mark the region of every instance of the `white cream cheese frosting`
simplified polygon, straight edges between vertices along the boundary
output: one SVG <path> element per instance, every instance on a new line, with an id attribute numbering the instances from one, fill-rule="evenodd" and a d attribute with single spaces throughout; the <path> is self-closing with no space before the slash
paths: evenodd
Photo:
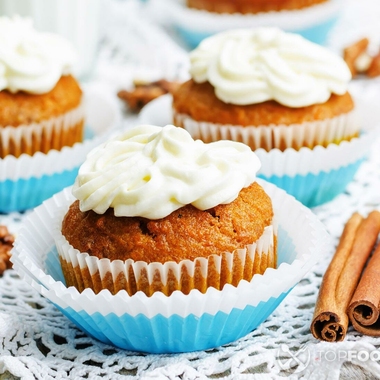
<path id="1" fill-rule="evenodd" d="M 214 87 L 216 96 L 224 102 L 239 105 L 255 104 L 270 100 L 274 100 L 281 104 L 291 107 L 302 107 L 326 102 L 332 94 L 343 95 L 347 90 L 351 75 L 350 71 L 343 59 L 327 49 L 309 41 L 297 34 L 287 33 L 275 28 L 257 28 L 233 30 L 214 35 L 202 41 L 198 47 L 190 53 L 191 68 L 190 73 L 194 81 L 200 83 L 208 81 Z"/>
<path id="2" fill-rule="evenodd" d="M 186 130 L 170 125 L 163 127 L 143 125 L 131 129 L 96 148 L 88 154 L 86 161 L 81 166 L 73 188 L 73 194 L 80 202 L 81 211 L 92 210 L 101 215 L 109 208 L 113 208 L 116 216 L 138 216 L 150 219 L 159 219 L 184 206 L 190 204 L 203 211 L 218 205 L 232 202 L 238 195 L 241 189 L 253 183 L 261 164 L 255 153 L 246 144 L 230 141 L 220 141 L 206 144 L 199 140 L 194 140 Z"/>
<path id="3" fill-rule="evenodd" d="M 67 40 L 60 36 L 55 34 L 38 32 L 33 27 L 31 19 L 16 16 L 12 18 L 0 17 L 0 91 L 6 89 L 13 93 L 20 91 L 36 94 L 46 93 L 53 89 L 62 75 L 67 75 L 71 73 L 76 57 L 74 49 Z"/>

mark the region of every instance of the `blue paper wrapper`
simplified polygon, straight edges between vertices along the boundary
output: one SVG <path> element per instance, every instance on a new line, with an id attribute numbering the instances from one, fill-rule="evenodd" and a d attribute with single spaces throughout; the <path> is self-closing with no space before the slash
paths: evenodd
<path id="1" fill-rule="evenodd" d="M 15 270 L 30 284 L 49 300 L 83 331 L 99 340 L 125 349 L 153 353 L 162 353 L 185 352 L 213 348 L 239 339 L 260 325 L 276 308 L 288 293 L 307 272 L 330 248 L 330 238 L 322 224 L 312 212 L 282 190 L 262 180 L 258 180 L 272 199 L 275 216 L 279 223 L 278 240 L 278 258 L 277 269 L 268 268 L 263 275 L 255 275 L 250 282 L 243 280 L 237 286 L 227 285 L 220 291 L 210 287 L 204 295 L 195 289 L 187 295 L 175 290 L 169 297 L 158 291 L 148 298 L 142 291 L 130 296 L 124 290 L 113 295 L 106 289 L 95 295 L 91 289 L 86 289 L 80 294 L 74 287 L 66 288 L 54 242 L 58 210 L 67 209 L 74 199 L 69 188 L 64 190 L 35 209 L 27 218 L 16 239 L 12 253 L 12 260 Z"/>
<path id="2" fill-rule="evenodd" d="M 281 151 L 274 149 L 268 152 L 258 148 L 256 153 L 263 164 L 257 176 L 274 184 L 283 189 L 308 207 L 315 207 L 330 201 L 340 194 L 344 192 L 348 185 L 353 179 L 360 166 L 367 158 L 371 144 L 379 133 L 377 127 L 366 132 L 362 132 L 360 136 L 349 141 L 343 141 L 339 145 L 330 144 L 326 147 L 318 146 L 313 149 L 303 148 L 297 151 L 291 148 Z"/>
<path id="3" fill-rule="evenodd" d="M 43 175 L 40 177 L 32 177 L 25 179 L 20 179 L 15 181 L 7 180 L 0 182 L 0 212 L 5 213 L 9 213 L 15 211 L 24 211 L 35 207 L 64 188 L 73 184 L 78 173 L 79 165 L 70 170 L 65 170 L 59 173 L 55 173 L 51 175 Z"/>
<path id="4" fill-rule="evenodd" d="M 306 28 L 296 29 L 290 29 L 286 31 L 299 34 L 310 41 L 318 44 L 323 45 L 327 42 L 327 38 L 330 31 L 336 23 L 338 19 L 338 16 L 332 16 L 332 17 L 324 21 L 311 26 Z M 185 28 L 179 25 L 175 25 L 178 33 L 186 44 L 192 49 L 197 47 L 202 40 L 216 33 L 206 32 L 195 30 Z"/>
<path id="5" fill-rule="evenodd" d="M 203 39 L 220 32 L 228 29 L 247 28 L 267 26 L 278 27 L 288 32 L 298 33 L 311 41 L 322 45 L 326 43 L 328 35 L 330 31 L 337 21 L 342 5 L 341 0 L 331 0 L 327 2 L 298 10 L 274 12 L 266 12 L 255 14 L 223 14 L 204 11 L 191 8 L 187 8 L 185 2 L 180 0 L 150 0 L 152 8 L 165 14 L 168 22 L 172 23 L 178 33 L 186 44 L 191 48 L 195 48 Z"/>
<path id="6" fill-rule="evenodd" d="M 365 156 L 353 163 L 339 168 L 328 171 L 322 171 L 316 174 L 309 173 L 305 175 L 300 175 L 290 176 L 286 175 L 280 176 L 275 175 L 267 177 L 265 175 L 259 174 L 258 176 L 272 183 L 285 190 L 308 207 L 314 207 L 323 204 L 332 200 L 338 195 L 344 192 L 349 183 L 352 181 L 357 171 L 361 164 L 365 159 Z"/>

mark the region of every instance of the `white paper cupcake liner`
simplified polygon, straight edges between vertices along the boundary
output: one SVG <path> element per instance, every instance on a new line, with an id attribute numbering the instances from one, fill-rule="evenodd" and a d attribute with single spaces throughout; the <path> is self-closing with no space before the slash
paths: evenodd
<path id="1" fill-rule="evenodd" d="M 97 293 L 104 289 L 108 289 L 113 295 L 124 288 L 130 296 L 141 290 L 150 297 L 155 291 L 160 291 L 169 296 L 173 291 L 178 290 L 188 294 L 191 289 L 199 289 L 203 294 L 210 285 L 220 290 L 227 283 L 236 285 L 242 279 L 250 280 L 254 274 L 262 274 L 269 267 L 274 268 L 276 264 L 276 250 L 275 245 L 277 228 L 275 224 L 266 227 L 262 236 L 255 242 L 241 249 L 237 249 L 233 252 L 222 252 L 218 255 L 213 255 L 207 258 L 201 257 L 193 261 L 189 260 L 183 260 L 178 263 L 174 262 L 161 263 L 157 262 L 149 263 L 129 259 L 125 261 L 119 260 L 100 259 L 73 248 L 61 233 L 62 220 L 67 211 L 67 207 L 62 207 L 57 215 L 57 223 L 54 229 L 54 238 L 61 264 L 65 269 L 66 284 L 74 285 L 80 292 L 89 287 Z"/>
<path id="2" fill-rule="evenodd" d="M 113 296 L 107 289 L 96 294 L 89 288 L 80 293 L 75 287 L 66 288 L 60 267 L 58 254 L 55 248 L 52 225 L 56 224 L 58 209 L 69 206 L 73 200 L 70 189 L 66 189 L 36 208 L 27 218 L 16 239 L 12 253 L 12 260 L 15 270 L 32 286 L 52 302 L 71 320 L 87 333 L 104 342 L 128 349 L 149 352 L 182 352 L 210 348 L 233 341 L 247 334 L 268 317 L 291 289 L 319 259 L 329 251 L 331 240 L 323 225 L 312 212 L 282 190 L 264 181 L 258 180 L 272 200 L 275 214 L 279 224 L 278 237 L 278 269 L 267 269 L 263 275 L 255 275 L 250 282 L 243 280 L 236 287 L 228 284 L 221 291 L 211 287 L 203 294 L 197 290 L 193 290 L 187 295 L 177 290 L 168 297 L 158 291 L 149 298 L 141 291 L 132 296 L 122 290 Z"/>
<path id="3" fill-rule="evenodd" d="M 252 150 L 262 148 L 268 151 L 274 149 L 284 150 L 288 148 L 292 148 L 298 150 L 303 147 L 312 148 L 317 145 L 326 146 L 331 143 L 338 143 L 344 140 L 348 140 L 359 135 L 360 129 L 360 124 L 357 119 L 354 111 L 340 115 L 334 118 L 311 122 L 306 122 L 301 124 L 281 125 L 246 126 L 230 125 L 223 125 L 215 123 L 196 121 L 187 115 L 178 113 L 173 109 L 173 114 L 174 124 L 187 130 L 194 139 L 200 139 L 205 142 L 211 142 L 221 140 L 231 140 L 242 142 L 251 147 Z"/>
<path id="4" fill-rule="evenodd" d="M 34 123 L 26 125 L 20 125 L 16 127 L 12 126 L 7 126 L 0 129 L 0 153 L 4 159 L 7 155 L 11 155 L 18 157 L 22 154 L 34 155 L 37 152 L 47 153 L 51 149 L 61 150 L 64 146 L 71 146 L 78 142 L 82 142 L 84 131 L 85 108 L 83 102 L 79 106 L 66 113 L 59 116 L 44 120 L 39 123 Z"/>
<path id="5" fill-rule="evenodd" d="M 106 96 L 93 87 L 84 90 L 85 126 L 85 140 L 81 143 L 77 143 L 70 147 L 63 147 L 60 151 L 53 149 L 46 153 L 37 152 L 33 155 L 22 154 L 18 157 L 9 155 L 0 160 L 0 212 L 22 211 L 36 206 L 46 199 L 74 182 L 79 167 L 83 162 L 88 152 L 106 139 L 119 120 L 119 112 L 116 105 Z"/>
<path id="6" fill-rule="evenodd" d="M 185 0 L 150 0 L 151 14 L 161 13 L 165 21 L 173 24 L 178 30 L 183 39 L 192 47 L 197 46 L 201 40 L 213 34 L 230 29 L 272 26 L 278 27 L 286 31 L 299 33 L 314 42 L 324 44 L 329 31 L 334 24 L 344 3 L 340 0 L 332 0 L 316 5 L 298 10 L 286 10 L 279 12 L 269 12 L 254 14 L 223 14 L 188 8 L 186 7 Z"/>

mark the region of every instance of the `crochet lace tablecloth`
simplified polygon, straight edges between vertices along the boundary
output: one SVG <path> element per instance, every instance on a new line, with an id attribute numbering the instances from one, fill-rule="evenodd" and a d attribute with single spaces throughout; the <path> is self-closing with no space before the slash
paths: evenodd
<path id="1" fill-rule="evenodd" d="M 216 379 L 279 379 L 283 378 L 304 379 L 371 379 L 380 378 L 380 339 L 361 335 L 350 329 L 344 342 L 331 344 L 315 340 L 309 330 L 321 278 L 336 247 L 331 246 L 330 256 L 321 261 L 292 291 L 271 316 L 254 331 L 234 343 L 206 351 L 172 355 L 152 355 L 125 351 L 99 342 L 87 336 L 77 328 L 51 304 L 21 280 L 13 270 L 8 270 L 0 279 L 0 379 L 83 379 Z M 92 81 L 114 96 L 119 88 L 129 88 L 134 77 L 182 79 L 187 75 L 187 54 L 161 28 L 139 3 L 132 1 L 109 2 L 104 19 L 105 30 L 100 50 L 97 67 Z M 369 159 L 362 166 L 347 191 L 331 202 L 313 210 L 337 242 L 344 224 L 355 210 L 365 214 L 374 209 L 380 209 L 380 141 L 375 141 Z M 338 49 L 358 37 L 369 35 L 373 44 L 380 42 L 380 9 L 378 1 L 347 2 L 347 8 L 329 41 L 331 48 Z M 0 215 L 0 224 L 6 224 L 11 232 L 16 234 L 26 214 L 13 213 L 8 215 Z M 120 101 L 120 108 L 124 113 L 122 128 L 135 121 L 135 116 L 127 113 Z M 364 91 L 380 85 L 378 81 L 364 81 L 358 84 Z"/>

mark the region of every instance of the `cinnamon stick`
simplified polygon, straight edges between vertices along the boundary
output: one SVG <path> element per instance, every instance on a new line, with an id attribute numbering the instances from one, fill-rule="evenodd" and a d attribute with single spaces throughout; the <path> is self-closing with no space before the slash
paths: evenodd
<path id="1" fill-rule="evenodd" d="M 380 297 L 380 246 L 378 246 L 369 261 L 348 308 L 348 316 L 355 330 L 366 335 L 380 336 L 380 322 L 379 317 L 380 313 L 379 309 Z"/>
<path id="2" fill-rule="evenodd" d="M 354 213 L 345 225 L 341 238 L 333 258 L 328 267 L 322 281 L 315 309 L 312 323 L 310 328 L 314 337 L 320 340 L 331 342 L 340 341 L 344 339 L 348 328 L 349 320 L 347 313 L 347 309 L 359 281 L 362 271 L 375 243 L 380 230 L 380 212 L 374 210 L 364 219 L 359 213 Z"/>

